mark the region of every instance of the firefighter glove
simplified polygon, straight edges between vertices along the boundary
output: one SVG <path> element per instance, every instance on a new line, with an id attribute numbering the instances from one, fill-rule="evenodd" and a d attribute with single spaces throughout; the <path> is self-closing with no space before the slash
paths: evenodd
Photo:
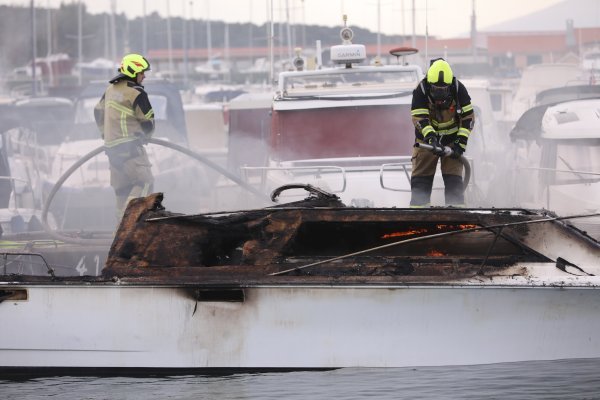
<path id="1" fill-rule="evenodd" d="M 439 138 L 434 134 L 430 134 L 426 139 L 427 143 L 433 147 L 432 151 L 435 155 L 439 156 L 443 156 L 444 154 L 444 147 L 441 143 Z"/>
<path id="2" fill-rule="evenodd" d="M 450 156 L 453 158 L 458 159 L 462 156 L 464 152 L 464 148 L 459 145 L 460 144 L 455 143 L 452 147 L 452 152 Z"/>
<path id="3" fill-rule="evenodd" d="M 425 142 L 430 145 L 436 147 L 440 147 L 439 139 L 435 133 L 431 133 L 425 137 Z"/>

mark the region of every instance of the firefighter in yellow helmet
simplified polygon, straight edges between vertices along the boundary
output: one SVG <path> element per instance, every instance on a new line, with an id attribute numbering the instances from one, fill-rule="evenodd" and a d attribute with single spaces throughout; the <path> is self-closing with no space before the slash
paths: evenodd
<path id="1" fill-rule="evenodd" d="M 433 145 L 441 150 L 435 153 L 416 146 L 413 151 L 412 160 L 411 191 L 410 207 L 429 207 L 434 177 L 438 162 L 441 158 L 441 169 L 445 187 L 445 199 L 446 205 L 457 206 L 464 206 L 463 179 L 462 181 L 463 166 L 459 159 L 466 150 L 469 136 L 474 125 L 474 113 L 470 97 L 464 85 L 455 77 L 449 64 L 443 59 L 432 60 L 426 76 L 413 91 L 411 111 L 412 119 L 415 129 L 415 142 Z M 452 150 L 452 155 L 448 157 L 441 157 L 443 153 L 440 146 L 449 146 Z"/>
<path id="2" fill-rule="evenodd" d="M 104 141 L 110 165 L 111 183 L 116 195 L 117 217 L 120 219 L 128 201 L 134 198 L 148 195 L 152 189 L 153 181 L 150 162 L 143 144 L 151 137 L 155 127 L 154 112 L 142 83 L 145 77 L 145 72 L 150 70 L 150 64 L 144 57 L 138 54 L 129 54 L 123 57 L 117 76 L 109 80 L 110 84 L 94 110 L 95 119 Z"/>

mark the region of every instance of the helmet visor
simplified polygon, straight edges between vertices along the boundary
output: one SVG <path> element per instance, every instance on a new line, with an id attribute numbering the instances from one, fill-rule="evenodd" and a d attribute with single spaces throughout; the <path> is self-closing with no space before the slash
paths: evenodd
<path id="1" fill-rule="evenodd" d="M 144 69 L 144 72 L 151 71 L 152 71 L 151 66 L 147 59 L 145 58 L 143 58 L 147 65 L 147 68 Z"/>

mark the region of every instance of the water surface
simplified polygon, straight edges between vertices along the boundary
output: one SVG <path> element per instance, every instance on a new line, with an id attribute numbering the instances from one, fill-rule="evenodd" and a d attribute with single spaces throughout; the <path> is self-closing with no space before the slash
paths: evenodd
<path id="1" fill-rule="evenodd" d="M 494 364 L 479 366 L 399 368 L 350 368 L 326 371 L 310 371 L 232 374 L 228 375 L 196 375 L 137 378 L 125 377 L 74 377 L 64 376 L 11 380 L 0 378 L 0 399 L 45 399 L 49 398 L 66 399 L 217 399 L 221 400 L 238 399 L 331 399 L 342 400 L 367 399 L 600 399 L 600 359 L 570 360 Z"/>

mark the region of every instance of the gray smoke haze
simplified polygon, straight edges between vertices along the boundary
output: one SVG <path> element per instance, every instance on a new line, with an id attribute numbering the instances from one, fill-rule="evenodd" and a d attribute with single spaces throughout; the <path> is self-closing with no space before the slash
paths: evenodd
<path id="1" fill-rule="evenodd" d="M 521 116 L 537 104 L 536 96 L 544 90 L 595 83 L 594 71 L 580 69 L 586 48 L 571 46 L 566 54 L 526 58 L 517 69 L 517 53 L 509 51 L 495 60 L 491 55 L 482 66 L 481 57 L 458 48 L 428 49 L 428 57 L 445 56 L 470 92 L 478 119 L 465 154 L 472 166 L 471 183 L 466 193 L 467 207 L 524 208 L 546 209 L 565 215 L 600 211 L 598 134 L 582 134 L 587 124 L 599 133 L 597 118 L 576 126 L 575 118 L 585 118 L 567 106 L 540 117 L 540 128 L 522 131 L 524 138 L 511 141 L 510 132 Z M 347 205 L 408 207 L 410 197 L 410 179 L 399 165 L 386 170 L 383 178 L 390 187 L 404 191 L 381 189 L 378 166 L 385 163 L 410 163 L 410 147 L 414 138 L 409 113 L 382 118 L 370 124 L 363 136 L 374 142 L 388 133 L 405 137 L 409 147 L 394 149 L 394 157 L 371 160 L 322 160 L 328 152 L 321 148 L 316 161 L 298 162 L 311 156 L 293 147 L 302 144 L 302 130 L 284 158 L 271 157 L 271 92 L 257 97 L 248 96 L 240 107 L 240 98 L 205 105 L 195 94 L 208 92 L 220 85 L 223 93 L 230 89 L 256 93 L 250 77 L 243 77 L 242 67 L 255 64 L 256 58 L 241 60 L 238 69 L 219 71 L 220 79 L 227 76 L 238 79 L 235 87 L 199 72 L 204 64 L 220 70 L 232 65 L 227 48 L 214 49 L 213 59 L 190 58 L 191 65 L 186 69 L 181 59 L 158 56 L 169 47 L 164 32 L 155 31 L 150 38 L 152 50 L 162 49 L 152 61 L 153 75 L 172 78 L 181 90 L 187 127 L 186 138 L 188 147 L 237 175 L 267 196 L 278 186 L 287 183 L 308 183 L 335 192 Z M 52 85 L 40 62 L 40 96 L 37 111 L 21 114 L 8 107 L 0 109 L 0 129 L 3 133 L 3 149 L 7 167 L 5 173 L 15 180 L 4 185 L 3 206 L 40 211 L 53 185 L 69 166 L 101 143 L 97 132 L 87 136 L 67 126 L 80 110 L 70 109 L 79 93 L 77 69 L 71 70 L 77 60 L 73 35 L 77 30 L 76 5 L 69 5 L 65 10 L 38 14 L 38 58 L 47 53 L 70 53 L 70 59 L 54 77 L 58 85 Z M 258 198 L 219 173 L 184 155 L 152 145 L 147 145 L 155 176 L 154 191 L 165 192 L 164 204 L 170 212 L 197 213 L 247 209 L 272 205 L 268 200 Z M 53 223 L 59 229 L 113 231 L 116 224 L 114 193 L 109 183 L 108 161 L 103 154 L 84 165 L 69 178 L 55 198 L 51 208 Z M 32 88 L 27 68 L 31 55 L 27 9 L 22 9 L 14 22 L 24 33 L 3 41 L 8 45 L 0 47 L 0 91 L 11 103 L 28 97 Z M 92 66 L 99 56 L 105 61 L 113 47 L 109 35 L 110 19 L 85 15 L 82 62 Z M 141 19 L 118 30 L 119 54 L 130 43 L 133 51 L 141 51 Z M 332 139 L 327 145 L 357 149 L 352 153 L 363 158 L 358 140 L 343 140 L 343 132 L 356 124 L 349 118 L 346 125 L 339 124 L 326 136 Z M 439 176 L 435 181 L 431 204 L 443 207 L 443 184 Z M 544 138 L 550 128 L 585 136 L 573 141 L 563 138 Z M 90 68 L 82 83 L 85 88 L 88 78 L 106 80 L 107 69 L 98 72 Z M 309 194 L 299 189 L 281 197 L 281 202 L 300 200 Z M 406 59 L 427 68 L 424 48 Z M 591 233 L 599 231 L 600 222 L 582 224 Z M 384 64 L 396 64 L 399 60 L 384 54 L 381 59 Z M 248 37 L 230 37 L 230 43 L 248 43 Z M 301 126 L 307 130 L 316 120 L 306 119 Z M 491 67 L 498 67 L 503 76 L 493 76 Z M 328 166 L 329 170 L 310 169 L 311 165 Z M 264 82 L 267 71 L 263 71 L 256 83 Z M 304 49 L 303 56 L 314 54 L 312 49 Z M 264 169 L 267 167 L 288 168 L 284 170 Z M 207 31 L 196 28 L 196 36 Z M 46 32 L 53 33 L 47 41 Z M 12 228 L 5 224 L 7 234 Z"/>

